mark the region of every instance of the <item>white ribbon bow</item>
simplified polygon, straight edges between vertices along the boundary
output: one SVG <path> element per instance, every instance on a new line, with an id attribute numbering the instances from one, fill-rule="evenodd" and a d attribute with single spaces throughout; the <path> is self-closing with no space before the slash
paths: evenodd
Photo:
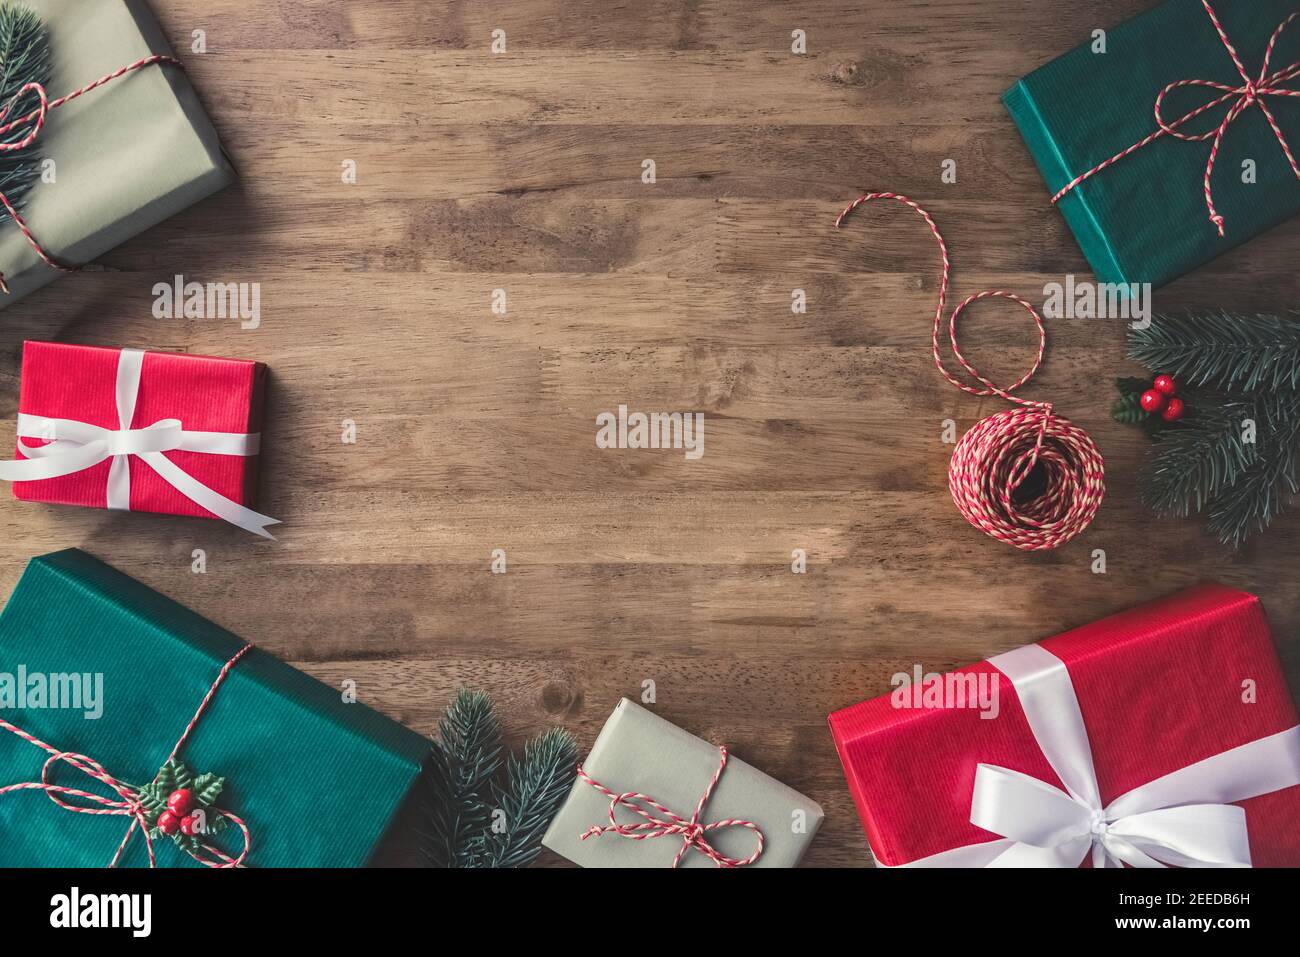
<path id="1" fill-rule="evenodd" d="M 1078 867 L 1089 855 L 1095 867 L 1250 867 L 1251 861 L 1245 811 L 1232 803 L 1300 784 L 1300 726 L 1225 751 L 1156 779 L 1102 805 L 1089 742 L 1076 695 L 1064 662 L 1040 645 L 1028 645 L 988 660 L 1011 680 L 1037 743 L 1066 790 L 1020 772 L 988 764 L 978 764 L 972 798 L 970 822 L 1003 838 L 956 848 L 901 865 L 905 867 Z"/>
<path id="2" fill-rule="evenodd" d="M 75 420 L 50 418 L 20 413 L 17 420 L 18 446 L 26 460 L 0 462 L 0 480 L 16 482 L 42 480 L 74 474 L 112 458 L 106 493 L 106 508 L 130 510 L 130 456 L 137 456 L 188 499 L 230 523 L 266 538 L 274 538 L 265 528 L 280 522 L 245 507 L 199 482 L 165 456 L 164 452 L 177 450 L 221 455 L 256 456 L 260 448 L 260 434 L 187 431 L 178 419 L 165 419 L 139 430 L 132 427 L 139 390 L 144 352 L 125 348 L 120 352 L 116 382 L 116 405 L 121 429 L 114 431 Z M 50 444 L 34 447 L 21 442 L 22 438 L 47 440 Z"/>

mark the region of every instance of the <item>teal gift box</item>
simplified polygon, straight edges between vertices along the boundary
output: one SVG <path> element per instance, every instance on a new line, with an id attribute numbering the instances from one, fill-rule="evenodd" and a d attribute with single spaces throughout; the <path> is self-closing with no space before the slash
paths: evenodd
<path id="1" fill-rule="evenodd" d="M 227 661 L 246 644 L 241 639 L 81 551 L 70 550 L 32 559 L 0 617 L 0 718 L 58 750 L 84 755 L 136 790 L 153 782 Z M 429 745 L 425 738 L 267 654 L 253 648 L 233 666 L 210 699 L 176 757 L 190 769 L 226 778 L 216 806 L 241 818 L 250 833 L 247 867 L 349 867 L 365 865 L 416 781 Z M 37 788 L 0 793 L 0 865 L 18 867 L 61 866 L 103 867 L 112 860 L 133 818 L 70 812 Z M 0 786 L 40 781 L 48 752 L 7 729 L 0 731 Z M 58 760 L 50 765 L 48 783 L 120 800 L 111 787 Z M 170 838 L 162 834 L 152 840 L 158 866 L 200 866 Z M 238 827 L 229 826 L 205 839 L 233 859 L 245 844 Z M 118 862 L 125 866 L 148 866 L 146 843 L 138 826 Z M 87 807 L 103 807 L 92 800 L 60 795 L 61 800 Z"/>
<path id="2" fill-rule="evenodd" d="M 1300 181 L 1259 103 L 1270 110 L 1293 154 L 1300 157 L 1300 97 L 1262 93 L 1226 129 L 1217 154 L 1211 184 L 1214 206 L 1223 220 L 1223 236 L 1209 215 L 1204 180 L 1213 140 L 1188 141 L 1165 134 L 1091 176 L 1057 202 L 1099 281 L 1163 285 L 1300 212 Z M 1214 14 L 1254 84 L 1260 79 L 1271 37 L 1298 8 L 1294 0 L 1210 0 L 1170 0 L 1104 33 L 1028 75 L 1002 96 L 1053 196 L 1076 178 L 1160 130 L 1154 115 L 1155 100 L 1168 85 L 1182 80 L 1208 81 L 1231 90 L 1246 84 L 1215 24 Z M 1177 129 L 1193 136 L 1216 130 L 1242 96 L 1199 83 L 1169 90 L 1161 107 L 1167 125 L 1220 96 L 1227 99 Z M 1285 76 L 1300 57 L 1300 21 L 1293 21 L 1279 36 L 1267 68 L 1273 89 L 1300 89 L 1300 79 Z"/>

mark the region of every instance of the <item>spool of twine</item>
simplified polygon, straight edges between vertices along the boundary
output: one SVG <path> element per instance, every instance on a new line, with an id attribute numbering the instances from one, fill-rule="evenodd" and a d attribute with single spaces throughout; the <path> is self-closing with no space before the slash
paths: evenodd
<path id="1" fill-rule="evenodd" d="M 1013 394 L 1033 377 L 1043 362 L 1047 338 L 1042 318 L 1030 302 L 1012 293 L 1000 290 L 980 292 L 965 299 L 947 318 L 948 340 L 953 358 L 976 385 L 961 379 L 945 366 L 940 346 L 951 267 L 946 243 L 930 214 L 910 198 L 891 192 L 871 192 L 856 199 L 836 219 L 837 228 L 858 206 L 880 199 L 896 200 L 922 216 L 940 247 L 942 274 L 932 332 L 932 358 L 938 370 L 951 384 L 974 396 L 999 396 L 1017 407 L 981 419 L 957 443 L 949 465 L 949 488 L 958 510 L 972 525 L 996 539 L 1023 550 L 1049 550 L 1067 543 L 1090 525 L 1104 496 L 1103 458 L 1087 433 L 1055 413 L 1050 403 L 1025 399 Z M 1014 384 L 1002 389 L 977 371 L 964 357 L 957 342 L 957 323 L 962 312 L 974 302 L 992 298 L 1007 299 L 1023 307 L 1031 317 L 1038 332 L 1037 354 L 1031 368 Z"/>

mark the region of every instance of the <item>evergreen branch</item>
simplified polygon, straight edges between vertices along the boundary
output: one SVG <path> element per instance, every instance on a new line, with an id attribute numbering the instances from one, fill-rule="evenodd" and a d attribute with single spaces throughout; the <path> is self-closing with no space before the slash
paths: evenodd
<path id="1" fill-rule="evenodd" d="M 1280 393 L 1260 401 L 1267 428 L 1262 428 L 1256 458 L 1240 478 L 1210 501 L 1207 527 L 1225 544 L 1238 549 L 1253 531 L 1263 531 L 1286 506 L 1290 497 L 1300 489 L 1297 482 L 1298 451 L 1300 447 L 1300 398 L 1292 393 Z"/>
<path id="2" fill-rule="evenodd" d="M 1243 422 L 1249 419 L 1259 423 L 1259 399 L 1219 397 L 1202 394 L 1190 399 L 1192 410 L 1177 428 L 1164 430 L 1156 435 L 1154 458 L 1143 492 L 1147 504 L 1158 515 L 1180 518 L 1202 510 L 1210 499 L 1229 486 L 1249 467 L 1256 454 L 1256 447 L 1243 441 Z"/>
<path id="3" fill-rule="evenodd" d="M 490 699 L 486 694 L 461 688 L 440 722 L 441 743 L 433 742 L 424 773 L 426 826 L 422 833 L 421 850 L 431 866 L 457 867 L 466 865 L 466 849 L 473 835 L 480 833 L 490 824 L 491 781 L 501 767 L 502 736 Z"/>
<path id="4" fill-rule="evenodd" d="M 1271 391 L 1300 388 L 1300 311 L 1285 315 L 1245 315 L 1222 312 L 1208 314 L 1164 315 L 1155 317 L 1148 328 L 1130 331 L 1129 356 L 1152 370 L 1170 374 L 1193 386 L 1208 386 L 1237 394 L 1261 389 Z"/>
<path id="5" fill-rule="evenodd" d="M 488 830 L 472 843 L 470 867 L 511 868 L 525 867 L 537 857 L 545 831 L 571 789 L 577 762 L 577 746 L 571 734 L 561 728 L 553 728 L 525 745 L 522 759 L 511 756 L 507 764 L 506 785 L 497 791 L 496 800 L 504 831 Z"/>
<path id="6" fill-rule="evenodd" d="M 460 815 L 461 805 L 452 786 L 452 777 L 447 755 L 441 744 L 434 741 L 422 772 L 421 783 L 423 790 L 422 799 L 423 823 L 418 832 L 420 850 L 428 866 L 439 868 L 453 868 L 457 860 L 457 850 L 464 830 Z"/>
<path id="7" fill-rule="evenodd" d="M 1206 510 L 1208 528 L 1225 544 L 1238 549 L 1253 531 L 1262 531 L 1285 506 L 1287 497 L 1300 489 L 1300 393 L 1285 391 L 1247 396 L 1200 394 L 1191 400 L 1192 413 L 1177 427 L 1160 432 L 1157 437 L 1153 462 L 1144 487 L 1144 498 L 1157 514 L 1178 517 Z"/>
<path id="8" fill-rule="evenodd" d="M 48 86 L 52 70 L 52 54 L 44 25 L 37 14 L 22 5 L 0 4 L 0 107 L 10 105 L 24 85 L 33 81 Z M 40 156 L 35 144 L 23 149 L 0 153 L 0 189 L 18 207 L 38 177 Z M 23 116 L 39 103 L 35 94 L 31 92 L 12 104 L 9 114 L 10 120 Z M 0 136 L 0 143 L 11 144 L 20 141 L 31 131 L 28 125 L 22 124 Z M 0 207 L 0 223 L 9 220 L 9 214 Z"/>

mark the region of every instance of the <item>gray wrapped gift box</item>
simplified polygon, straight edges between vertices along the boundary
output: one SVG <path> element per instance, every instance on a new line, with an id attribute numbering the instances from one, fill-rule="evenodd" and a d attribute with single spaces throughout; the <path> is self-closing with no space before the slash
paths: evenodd
<path id="1" fill-rule="evenodd" d="M 719 750 L 624 697 L 605 724 L 583 766 L 589 776 L 614 792 L 642 792 L 689 821 L 719 765 Z M 798 864 L 825 816 L 818 804 L 732 755 L 700 818 L 701 824 L 730 819 L 751 820 L 763 833 L 766 846 L 753 867 L 792 867 Z M 545 835 L 543 846 L 584 867 L 669 867 L 683 845 L 683 838 L 673 835 L 637 841 L 612 833 L 581 839 L 593 825 L 609 825 L 610 799 L 579 778 Z M 745 860 L 755 849 L 757 837 L 746 827 L 725 827 L 708 832 L 707 839 L 721 855 Z M 680 867 L 715 867 L 713 860 L 693 848 L 683 855 Z M 624 807 L 617 812 L 620 823 L 644 823 L 644 819 Z"/>
<path id="2" fill-rule="evenodd" d="M 233 182 L 236 176 L 213 128 L 183 70 L 167 64 L 136 70 L 50 112 L 36 146 L 43 160 L 54 160 L 55 182 L 36 181 L 20 211 L 39 242 L 57 260 L 71 264 L 85 264 Z M 144 57 L 172 52 L 145 0 L 21 0 L 46 22 L 54 66 L 47 91 L 51 101 Z M 13 292 L 0 296 L 0 309 L 65 274 L 46 265 L 0 208 L 0 266 Z"/>

